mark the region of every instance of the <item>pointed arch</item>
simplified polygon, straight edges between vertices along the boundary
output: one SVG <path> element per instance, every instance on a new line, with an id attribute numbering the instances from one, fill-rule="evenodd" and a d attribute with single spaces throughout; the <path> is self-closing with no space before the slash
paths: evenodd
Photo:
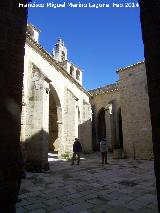
<path id="1" fill-rule="evenodd" d="M 104 107 L 100 109 L 98 113 L 97 119 L 98 129 L 97 127 L 98 133 L 97 131 L 98 135 L 98 139 L 100 142 L 101 139 L 106 137 L 106 129 L 105 114 L 105 108 Z"/>
<path id="2" fill-rule="evenodd" d="M 61 139 L 62 135 L 61 137 L 62 119 L 62 112 L 60 100 L 56 91 L 54 87 L 50 84 L 49 102 L 49 150 L 52 151 L 58 151 Z"/>

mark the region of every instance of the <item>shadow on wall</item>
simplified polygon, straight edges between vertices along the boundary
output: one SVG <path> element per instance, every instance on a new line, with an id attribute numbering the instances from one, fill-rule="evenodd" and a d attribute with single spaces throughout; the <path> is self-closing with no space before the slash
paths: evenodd
<path id="1" fill-rule="evenodd" d="M 82 147 L 84 153 L 91 153 L 93 151 L 92 144 L 92 122 L 90 118 L 89 120 L 88 120 L 81 124 L 79 124 L 78 129 L 78 137 L 81 143 Z"/>
<path id="2" fill-rule="evenodd" d="M 96 115 L 95 117 L 96 113 L 96 108 L 93 104 L 92 109 L 92 141 L 93 151 L 97 151 L 98 150 L 96 136 Z"/>
<path id="3" fill-rule="evenodd" d="M 27 139 L 22 145 L 24 160 L 26 166 L 26 170 L 34 172 L 41 172 L 49 170 L 48 155 L 48 139 L 49 137 L 47 132 L 42 129 L 43 130 L 41 130 L 32 136 Z"/>

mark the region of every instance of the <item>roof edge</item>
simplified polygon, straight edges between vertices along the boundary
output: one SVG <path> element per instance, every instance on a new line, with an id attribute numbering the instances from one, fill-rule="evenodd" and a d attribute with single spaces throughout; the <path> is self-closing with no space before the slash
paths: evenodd
<path id="1" fill-rule="evenodd" d="M 135 64 L 130 65 L 123 68 L 121 68 L 117 70 L 116 71 L 117 74 L 129 68 L 131 68 L 135 66 L 137 66 L 141 64 L 145 63 L 145 61 L 142 61 L 138 62 Z"/>

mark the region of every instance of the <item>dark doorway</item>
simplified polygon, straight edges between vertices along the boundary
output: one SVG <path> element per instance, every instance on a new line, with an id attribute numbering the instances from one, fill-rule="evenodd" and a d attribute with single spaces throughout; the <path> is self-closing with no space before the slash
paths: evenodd
<path id="1" fill-rule="evenodd" d="M 120 108 L 118 113 L 119 121 L 119 138 L 120 148 L 123 148 L 123 134 L 122 125 L 122 121 L 121 110 Z"/>
<path id="2" fill-rule="evenodd" d="M 106 129 L 105 114 L 105 109 L 103 108 L 99 111 L 98 118 L 98 141 L 102 140 L 101 139 L 106 137 Z"/>
<path id="3" fill-rule="evenodd" d="M 52 88 L 49 94 L 49 151 L 58 151 L 58 146 L 59 144 L 57 143 L 58 133 L 58 125 L 57 123 L 58 119 L 57 112 L 57 108 L 54 96 L 52 92 Z"/>

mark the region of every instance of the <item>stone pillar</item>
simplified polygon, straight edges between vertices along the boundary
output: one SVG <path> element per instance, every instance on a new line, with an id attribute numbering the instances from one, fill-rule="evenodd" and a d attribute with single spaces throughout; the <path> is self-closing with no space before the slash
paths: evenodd
<path id="1" fill-rule="evenodd" d="M 158 0 L 139 0 L 140 4 L 141 19 L 142 33 L 144 45 L 144 50 L 146 69 L 147 79 L 148 85 L 148 89 L 150 108 L 151 115 L 152 133 L 153 145 L 155 169 L 156 183 L 157 188 L 158 208 L 159 213 L 160 211 L 160 130 L 160 93 L 160 52 L 160 17 L 159 13 L 160 9 L 160 1 Z"/>
<path id="2" fill-rule="evenodd" d="M 58 128 L 57 126 L 58 130 L 58 136 L 54 143 L 56 148 L 57 146 L 58 148 L 59 149 L 55 151 L 58 151 L 58 156 L 60 157 L 64 150 L 64 148 L 62 142 L 63 141 L 62 134 L 62 124 L 63 126 L 62 119 L 62 108 L 59 106 L 55 107 L 57 108 L 57 116 L 58 120 L 57 122 Z"/>
<path id="3" fill-rule="evenodd" d="M 113 146 L 112 142 L 112 138 L 111 123 L 111 115 L 109 109 L 106 109 L 105 111 L 105 115 L 106 129 L 106 139 L 108 143 L 108 146 L 109 150 L 112 150 Z"/>
<path id="4" fill-rule="evenodd" d="M 79 127 L 78 122 L 78 99 L 75 98 L 76 102 L 75 107 L 75 137 L 78 138 L 78 125 Z"/>
<path id="5" fill-rule="evenodd" d="M 49 121 L 49 85 L 46 81 L 45 77 L 40 73 L 39 69 L 35 66 L 33 66 L 33 73 L 32 92 L 30 92 L 30 95 L 28 103 L 27 114 L 28 118 L 26 119 L 29 120 L 28 125 L 26 128 L 26 135 L 29 137 L 25 140 L 25 144 L 27 155 L 26 164 L 26 168 L 31 171 L 38 171 L 47 170 L 49 169 L 48 160 L 48 140 L 49 125 L 48 127 Z"/>
<path id="6" fill-rule="evenodd" d="M 72 76 L 75 80 L 76 78 L 76 70 L 74 66 L 73 68 Z"/>
<path id="7" fill-rule="evenodd" d="M 63 137 L 62 133 L 63 131 L 63 125 L 62 121 L 57 121 L 58 127 L 58 144 L 59 142 L 58 151 L 58 156 L 61 157 L 62 153 L 64 153 L 65 152 L 64 145 L 62 142 L 63 141 Z"/>
<path id="8" fill-rule="evenodd" d="M 21 114 L 22 92 L 23 75 L 24 63 L 24 50 L 26 27 L 27 12 L 27 8 L 18 8 L 18 1 L 12 0 L 7 0 L 3 1 L 0 1 L 0 24 L 1 28 L 0 37 L 0 99 L 0 163 L 0 183 L 1 209 L 3 204 L 5 204 L 4 211 L 0 210 L 0 212 L 4 212 L 8 212 L 6 208 L 12 204 L 16 202 L 17 197 L 16 190 L 18 174 L 17 165 L 18 157 L 18 153 L 20 146 L 20 135 L 21 119 L 20 112 Z M 27 1 L 20 0 L 22 3 L 26 3 Z"/>

